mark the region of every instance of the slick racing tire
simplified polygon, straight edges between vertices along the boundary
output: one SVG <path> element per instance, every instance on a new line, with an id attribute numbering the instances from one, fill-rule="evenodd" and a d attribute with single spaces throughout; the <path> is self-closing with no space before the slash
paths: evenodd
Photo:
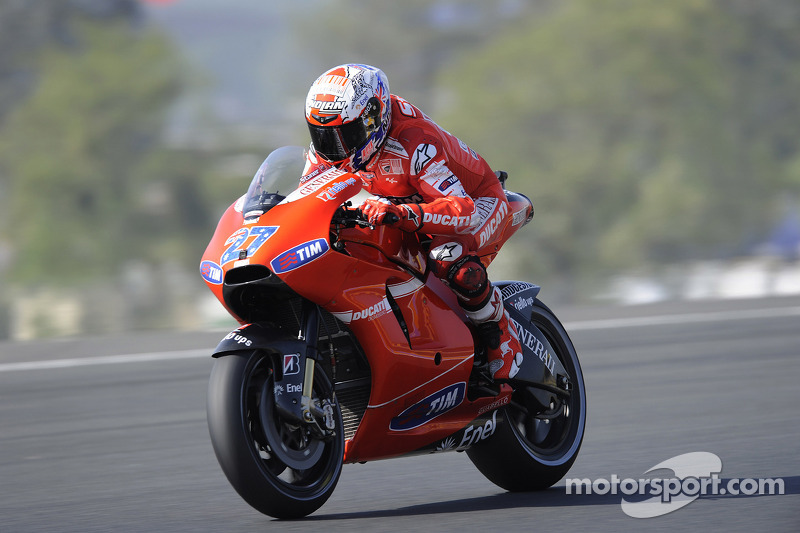
<path id="1" fill-rule="evenodd" d="M 314 512 L 325 503 L 335 488 L 341 472 L 344 446 L 340 405 L 334 399 L 333 405 L 336 436 L 326 440 L 315 439 L 306 428 L 283 420 L 275 407 L 273 397 L 273 366 L 278 359 L 263 350 L 227 354 L 215 361 L 209 382 L 207 408 L 208 427 L 213 447 L 220 465 L 228 480 L 241 497 L 256 510 L 276 518 L 299 518 Z M 318 365 L 314 376 L 313 399 L 329 399 L 334 398 L 330 381 Z"/>
<path id="2" fill-rule="evenodd" d="M 571 387 L 570 396 L 558 414 L 547 417 L 529 413 L 519 401 L 515 401 L 501 410 L 503 418 L 492 438 L 466 451 L 470 459 L 484 476 L 497 485 L 509 491 L 530 491 L 546 489 L 556 483 L 565 475 L 576 459 L 584 434 L 586 415 L 586 392 L 580 365 L 576 351 L 565 329 L 553 313 L 540 300 L 535 300 L 531 317 L 531 324 L 537 327 L 546 337 L 559 360 L 569 374 Z M 515 391 L 516 398 L 520 391 Z"/>

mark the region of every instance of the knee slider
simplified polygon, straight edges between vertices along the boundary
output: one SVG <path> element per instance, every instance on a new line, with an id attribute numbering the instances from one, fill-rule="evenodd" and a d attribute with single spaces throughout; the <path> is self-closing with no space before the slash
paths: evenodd
<path id="1" fill-rule="evenodd" d="M 467 256 L 454 264 L 447 272 L 447 282 L 454 291 L 466 299 L 474 299 L 483 296 L 489 286 L 487 270 L 477 256 Z"/>

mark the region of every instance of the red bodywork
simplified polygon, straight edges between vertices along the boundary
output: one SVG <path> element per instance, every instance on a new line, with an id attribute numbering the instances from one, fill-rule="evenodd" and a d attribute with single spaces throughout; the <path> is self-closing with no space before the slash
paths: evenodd
<path id="1" fill-rule="evenodd" d="M 362 190 L 359 177 L 333 168 L 301 186 L 279 204 L 257 217 L 243 215 L 241 201 L 226 210 L 203 256 L 203 276 L 212 291 L 224 306 L 221 280 L 230 269 L 247 264 L 260 264 L 271 268 L 294 292 L 326 309 L 348 326 L 363 347 L 371 369 L 371 389 L 369 405 L 354 436 L 346 442 L 344 461 L 351 463 L 408 454 L 446 439 L 508 400 L 512 390 L 504 385 L 499 396 L 468 399 L 466 390 L 473 367 L 474 341 L 466 319 L 452 291 L 433 275 L 426 275 L 426 257 L 416 236 L 386 225 L 373 229 L 356 227 L 339 230 L 338 242 L 344 244 L 344 252 L 334 248 L 330 240 L 332 217 L 341 204 Z M 387 290 L 400 309 L 408 329 L 408 339 L 387 302 Z M 522 220 L 530 215 L 531 203 L 512 202 L 512 209 Z M 511 234 L 523 224 L 509 224 L 507 231 Z M 239 322 L 245 322 L 228 309 Z"/>

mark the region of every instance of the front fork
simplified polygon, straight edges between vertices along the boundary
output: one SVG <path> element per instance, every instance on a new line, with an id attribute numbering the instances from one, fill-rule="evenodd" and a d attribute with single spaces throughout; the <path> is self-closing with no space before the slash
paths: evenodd
<path id="1" fill-rule="evenodd" d="M 320 398 L 314 399 L 313 395 L 316 364 L 320 357 L 317 345 L 319 334 L 319 308 L 311 302 L 303 301 L 299 340 L 303 341 L 304 349 L 299 349 L 298 353 L 284 354 L 282 365 L 276 365 L 282 372 L 276 373 L 273 390 L 276 407 L 284 419 L 295 422 L 308 428 L 315 437 L 323 439 L 333 436 L 336 428 L 333 405 L 334 398 Z"/>

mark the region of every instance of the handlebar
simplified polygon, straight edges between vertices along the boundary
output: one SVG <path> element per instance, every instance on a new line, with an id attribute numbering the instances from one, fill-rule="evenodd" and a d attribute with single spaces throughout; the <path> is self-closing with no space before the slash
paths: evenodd
<path id="1" fill-rule="evenodd" d="M 350 209 L 349 202 L 338 209 L 332 218 L 332 222 L 346 227 L 352 227 L 359 226 L 374 229 L 374 227 L 366 218 L 360 209 Z M 383 220 L 383 224 L 394 224 L 399 221 L 399 217 L 392 213 L 387 213 Z"/>

